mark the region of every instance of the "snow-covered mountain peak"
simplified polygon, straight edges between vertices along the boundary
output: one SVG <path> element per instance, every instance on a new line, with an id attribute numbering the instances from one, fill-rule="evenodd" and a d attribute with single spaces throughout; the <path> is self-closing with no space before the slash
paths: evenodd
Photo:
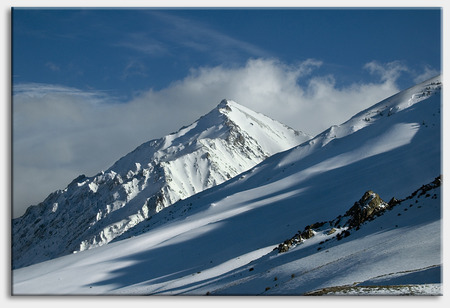
<path id="1" fill-rule="evenodd" d="M 230 109 L 232 105 L 236 105 L 237 103 L 232 100 L 228 99 L 222 99 L 220 103 L 218 104 L 216 108 L 219 109 Z"/>
<path id="2" fill-rule="evenodd" d="M 53 193 L 39 205 L 30 208 L 25 215 L 13 222 L 14 243 L 13 250 L 15 266 L 23 266 L 72 252 L 104 245 L 130 228 L 143 221 L 179 200 L 221 183 L 249 169 L 273 154 L 293 147 L 307 140 L 310 136 L 292 129 L 259 113 L 253 111 L 230 100 L 222 100 L 215 108 L 190 125 L 159 139 L 148 141 L 120 159 L 109 168 L 92 177 L 80 176 L 70 183 L 66 189 Z M 37 236 L 30 239 L 25 230 L 29 230 Z"/>
<path id="3" fill-rule="evenodd" d="M 242 113 L 251 114 L 256 115 L 254 114 L 259 114 L 259 116 L 263 116 L 263 115 L 248 108 L 230 99 L 223 99 L 216 107 L 215 109 L 219 111 L 221 113 L 227 116 L 231 113 L 242 112 Z"/>
<path id="4" fill-rule="evenodd" d="M 264 115 L 253 111 L 229 99 L 223 99 L 214 109 L 191 124 L 160 139 L 150 141 L 143 144 L 119 160 L 111 167 L 106 172 L 113 171 L 123 176 L 130 170 L 135 168 L 136 163 L 144 167 L 152 162 L 167 162 L 175 160 L 179 157 L 211 145 L 211 140 L 223 140 L 229 143 L 241 144 L 244 149 L 255 151 L 252 147 L 244 147 L 245 140 L 248 140 L 246 146 L 253 146 L 258 148 L 260 160 L 278 152 L 283 151 L 311 138 L 308 134 L 295 130 Z"/>

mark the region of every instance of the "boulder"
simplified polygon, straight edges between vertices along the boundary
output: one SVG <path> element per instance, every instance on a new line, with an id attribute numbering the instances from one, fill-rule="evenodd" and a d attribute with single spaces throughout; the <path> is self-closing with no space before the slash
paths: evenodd
<path id="1" fill-rule="evenodd" d="M 377 214 L 383 211 L 389 207 L 389 205 L 381 199 L 379 195 L 371 190 L 365 192 L 362 198 L 357 202 L 346 212 L 345 216 L 350 217 L 346 225 L 351 228 L 360 226 L 364 222 L 373 218 Z"/>
<path id="2" fill-rule="evenodd" d="M 334 228 L 333 228 L 326 234 L 329 235 L 330 235 L 336 232 L 337 230 Z"/>
<path id="3" fill-rule="evenodd" d="M 304 239 L 308 239 L 314 236 L 314 231 L 312 229 L 309 229 L 305 230 L 303 233 L 302 231 L 301 237 Z"/>

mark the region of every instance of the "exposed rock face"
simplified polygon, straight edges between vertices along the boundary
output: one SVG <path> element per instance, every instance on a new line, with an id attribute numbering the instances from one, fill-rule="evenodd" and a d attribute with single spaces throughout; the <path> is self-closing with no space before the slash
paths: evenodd
<path id="1" fill-rule="evenodd" d="M 358 230 L 361 225 L 366 222 L 372 220 L 376 217 L 381 215 L 387 210 L 389 210 L 405 201 L 415 197 L 419 198 L 422 196 L 436 198 L 436 195 L 431 196 L 430 190 L 437 188 L 442 184 L 442 176 L 437 176 L 431 183 L 424 185 L 415 191 L 409 196 L 401 200 L 392 197 L 388 203 L 382 200 L 380 196 L 371 190 L 366 191 L 360 200 L 356 202 L 344 215 L 340 215 L 333 220 L 326 222 L 317 222 L 306 226 L 303 232 L 300 231 L 291 238 L 278 245 L 274 250 L 278 250 L 279 253 L 286 252 L 292 247 L 312 237 L 318 232 L 323 232 L 328 236 L 336 233 L 340 229 L 342 230 L 336 234 L 336 239 L 340 240 L 351 235 L 350 231 Z"/>
<path id="2" fill-rule="evenodd" d="M 301 237 L 304 239 L 308 239 L 314 236 L 314 231 L 312 229 L 309 229 L 305 230 L 303 233 L 302 231 Z"/>
<path id="3" fill-rule="evenodd" d="M 316 222 L 316 223 L 309 225 L 305 227 L 304 231 L 298 231 L 298 233 L 290 239 L 286 240 L 276 248 L 280 252 L 284 252 L 288 251 L 290 247 L 294 246 L 303 242 L 303 241 L 311 238 L 314 237 L 315 233 L 314 229 L 318 229 L 327 223 L 325 222 Z"/>
<path id="4" fill-rule="evenodd" d="M 442 180 L 442 176 L 439 176 L 435 178 L 434 181 L 428 184 L 424 185 L 408 197 L 405 199 L 410 199 L 418 194 L 418 197 L 425 195 L 430 190 L 438 187 L 441 186 Z"/>
<path id="5" fill-rule="evenodd" d="M 360 225 L 364 222 L 373 218 L 373 216 L 389 207 L 389 204 L 383 201 L 378 194 L 370 190 L 365 193 L 361 199 L 357 202 L 348 210 L 344 216 L 348 216 L 350 217 L 345 226 L 352 228 L 356 227 Z"/>
<path id="6" fill-rule="evenodd" d="M 318 231 L 324 228 L 326 229 L 331 228 L 327 233 L 329 236 L 337 231 L 335 227 L 340 228 L 340 224 L 344 222 L 344 228 L 348 229 L 357 228 L 366 221 L 373 219 L 374 216 L 377 215 L 400 201 L 392 198 L 389 204 L 383 201 L 378 194 L 370 190 L 365 192 L 361 199 L 354 204 L 343 216 L 340 215 L 335 219 L 329 222 L 317 222 L 306 226 L 303 232 L 299 232 L 293 237 L 285 241 L 276 248 L 280 252 L 284 252 L 288 251 L 290 247 L 294 246 L 314 236 L 316 231 Z M 347 237 L 350 234 L 348 230 L 345 230 L 341 233 L 337 234 L 337 238 Z"/>
<path id="7" fill-rule="evenodd" d="M 336 232 L 336 230 L 337 229 L 333 228 L 329 231 L 328 231 L 327 235 L 330 235 Z"/>

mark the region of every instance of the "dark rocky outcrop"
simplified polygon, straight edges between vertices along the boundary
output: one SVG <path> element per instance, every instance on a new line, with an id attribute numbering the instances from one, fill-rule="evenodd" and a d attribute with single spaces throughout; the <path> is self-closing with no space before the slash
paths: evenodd
<path id="1" fill-rule="evenodd" d="M 305 230 L 305 231 L 301 233 L 301 237 L 304 239 L 308 239 L 314 236 L 314 231 L 312 229 L 309 229 Z"/>
<path id="2" fill-rule="evenodd" d="M 389 207 L 389 204 L 385 202 L 381 199 L 379 195 L 371 190 L 366 191 L 362 198 L 351 207 L 345 214 L 349 219 L 344 226 L 348 226 L 350 228 L 358 227 L 364 222 L 373 218 L 377 214 L 385 210 Z"/>
<path id="3" fill-rule="evenodd" d="M 360 200 L 356 202 L 344 215 L 339 215 L 333 220 L 326 222 L 318 222 L 305 226 L 304 231 L 300 231 L 291 238 L 278 245 L 275 249 L 280 253 L 288 251 L 291 247 L 301 243 L 306 240 L 312 238 L 316 232 L 323 231 L 327 231 L 327 235 L 335 234 L 336 239 L 340 240 L 350 235 L 352 230 L 358 230 L 363 223 L 370 221 L 381 215 L 387 210 L 389 210 L 407 200 L 414 198 L 419 198 L 423 196 L 427 198 L 437 199 L 437 194 L 427 193 L 431 190 L 441 186 L 442 180 L 442 176 L 437 176 L 431 183 L 424 185 L 415 191 L 409 196 L 403 199 L 397 199 L 393 196 L 388 203 L 382 200 L 380 196 L 371 190 L 366 191 Z M 337 230 L 344 226 L 344 230 L 338 233 Z M 324 241 L 319 244 L 323 244 Z"/>

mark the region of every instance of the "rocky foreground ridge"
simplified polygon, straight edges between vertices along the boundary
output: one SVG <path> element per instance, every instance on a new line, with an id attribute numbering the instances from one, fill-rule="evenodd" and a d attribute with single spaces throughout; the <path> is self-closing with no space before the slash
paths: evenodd
<path id="1" fill-rule="evenodd" d="M 379 195 L 371 190 L 365 192 L 361 199 L 355 203 L 344 215 L 340 215 L 331 221 L 325 222 L 316 222 L 305 227 L 303 231 L 300 231 L 291 238 L 286 240 L 275 248 L 280 253 L 286 252 L 290 249 L 302 243 L 306 240 L 313 237 L 317 233 L 326 233 L 326 235 L 335 235 L 326 239 L 327 241 L 335 237 L 338 240 L 350 236 L 351 232 L 359 230 L 361 225 L 382 215 L 387 211 L 391 210 L 395 207 L 413 199 L 421 197 L 435 199 L 437 198 L 436 194 L 431 195 L 429 192 L 432 190 L 440 187 L 442 182 L 442 176 L 438 176 L 431 183 L 424 185 L 405 198 L 399 200 L 393 197 L 387 202 L 383 201 Z M 410 208 L 414 204 L 410 203 Z M 415 203 L 419 203 L 416 199 Z"/>

